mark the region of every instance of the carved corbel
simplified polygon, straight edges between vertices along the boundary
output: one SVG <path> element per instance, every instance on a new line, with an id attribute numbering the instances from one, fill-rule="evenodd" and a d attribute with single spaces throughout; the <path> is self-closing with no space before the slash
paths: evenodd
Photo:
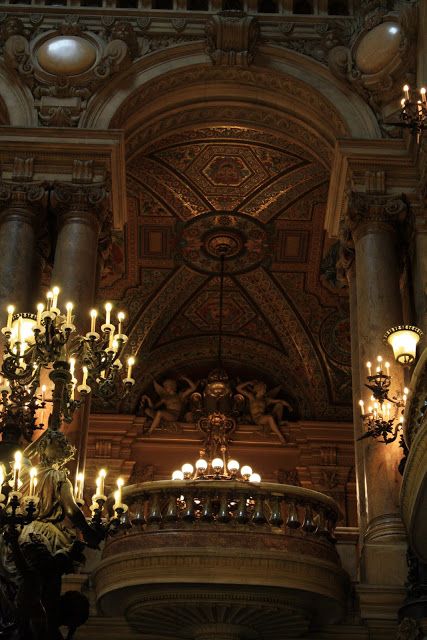
<path id="1" fill-rule="evenodd" d="M 214 64 L 223 65 L 234 65 L 247 66 L 252 63 L 258 45 L 260 30 L 256 17 L 248 16 L 245 12 L 239 11 L 223 11 L 210 17 L 206 24 L 205 30 L 207 39 L 207 52 Z"/>

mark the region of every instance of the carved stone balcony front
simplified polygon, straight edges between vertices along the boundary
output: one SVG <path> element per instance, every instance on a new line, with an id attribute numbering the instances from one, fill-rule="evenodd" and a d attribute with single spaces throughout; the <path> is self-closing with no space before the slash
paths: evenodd
<path id="1" fill-rule="evenodd" d="M 334 500 L 318 492 L 288 485 L 268 483 L 252 484 L 234 481 L 198 480 L 178 482 L 170 481 L 146 482 L 128 487 L 125 496 L 133 526 L 124 533 L 117 534 L 106 543 L 102 561 L 94 575 L 98 605 L 105 616 L 125 616 L 130 625 L 145 637 L 206 640 L 292 638 L 303 636 L 312 625 L 320 626 L 338 621 L 344 613 L 348 579 L 340 564 L 334 543 L 334 529 L 339 510 Z"/>
<path id="2" fill-rule="evenodd" d="M 405 411 L 405 438 L 409 451 L 404 471 L 401 493 L 401 506 L 402 518 L 407 531 L 410 546 L 419 559 L 427 563 L 427 416 L 427 349 L 424 349 L 414 370 L 411 381 L 409 398 Z"/>

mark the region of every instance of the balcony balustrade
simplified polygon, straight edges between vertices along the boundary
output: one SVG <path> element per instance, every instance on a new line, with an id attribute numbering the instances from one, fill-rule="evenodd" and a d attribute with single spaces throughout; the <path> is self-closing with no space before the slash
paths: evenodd
<path id="1" fill-rule="evenodd" d="M 151 637 L 200 639 L 219 638 L 249 638 L 298 637 L 306 633 L 310 626 L 336 622 L 343 615 L 348 582 L 335 548 L 334 529 L 340 512 L 333 499 L 318 492 L 290 485 L 271 483 L 254 484 L 234 481 L 212 480 L 172 481 L 168 480 L 131 485 L 124 491 L 124 499 L 128 506 L 129 529 L 114 535 L 105 545 L 102 560 L 94 575 L 98 604 L 104 615 L 124 616 L 135 630 Z"/>

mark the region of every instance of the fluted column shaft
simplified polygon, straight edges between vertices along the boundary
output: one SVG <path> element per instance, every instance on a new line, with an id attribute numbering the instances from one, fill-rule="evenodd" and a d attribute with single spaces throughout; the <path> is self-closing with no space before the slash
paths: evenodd
<path id="1" fill-rule="evenodd" d="M 391 349 L 383 344 L 383 335 L 388 328 L 402 322 L 402 309 L 399 282 L 399 263 L 397 249 L 396 225 L 406 214 L 406 204 L 399 198 L 356 193 L 350 202 L 349 219 L 355 246 L 356 274 L 358 361 L 360 394 L 366 407 L 369 403 L 370 391 L 365 386 L 367 373 L 366 362 L 370 361 L 376 367 L 376 356 L 381 355 L 391 363 L 392 391 L 403 391 L 403 369 L 394 361 Z M 398 441 L 387 445 L 371 439 L 356 442 L 356 447 L 363 447 L 364 484 L 366 489 L 366 526 L 362 556 L 362 580 L 369 583 L 386 584 L 397 584 L 403 579 L 405 564 L 404 552 L 405 536 L 399 513 L 399 499 L 400 479 L 398 464 L 402 454 Z M 363 434 L 363 421 L 355 415 L 356 432 Z"/>
<path id="2" fill-rule="evenodd" d="M 90 308 L 93 306 L 96 286 L 97 260 L 98 237 L 103 216 L 106 193 L 102 186 L 70 184 L 54 184 L 53 199 L 58 218 L 58 232 L 52 278 L 52 284 L 61 287 L 61 298 L 64 302 L 71 301 L 76 307 L 76 323 L 78 327 L 87 328 Z"/>
<path id="3" fill-rule="evenodd" d="M 34 301 L 34 288 L 33 269 L 36 244 L 36 227 L 40 225 L 43 212 L 42 206 L 45 194 L 44 188 L 41 184 L 27 183 L 12 183 L 1 182 L 0 187 L 0 316 L 2 324 L 6 314 L 6 308 L 8 304 L 13 304 L 19 312 L 31 311 Z"/>
<path id="4" fill-rule="evenodd" d="M 57 214 L 58 222 L 58 232 L 51 283 L 60 287 L 63 304 L 69 301 L 74 304 L 76 313 L 75 323 L 79 332 L 86 333 L 89 329 L 89 310 L 93 306 L 96 287 L 98 238 L 105 211 L 106 192 L 103 185 L 82 185 L 70 183 L 54 184 L 53 195 L 53 206 Z M 90 409 L 90 395 L 79 414 L 67 428 L 67 437 L 77 448 L 76 472 L 83 472 L 85 466 L 87 438 Z"/>

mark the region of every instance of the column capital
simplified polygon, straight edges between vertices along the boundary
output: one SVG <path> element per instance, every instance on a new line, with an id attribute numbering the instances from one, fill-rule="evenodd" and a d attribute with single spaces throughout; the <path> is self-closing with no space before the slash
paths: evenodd
<path id="1" fill-rule="evenodd" d="M 348 207 L 345 222 L 351 232 L 353 239 L 356 241 L 368 233 L 383 232 L 395 232 L 398 224 L 404 220 L 408 212 L 408 205 L 403 194 L 399 195 L 390 195 L 369 193 L 351 192 L 348 203 Z"/>
<path id="2" fill-rule="evenodd" d="M 106 215 L 106 206 L 108 198 L 108 192 L 104 183 L 89 184 L 63 183 L 58 182 L 53 184 L 52 193 L 52 203 L 57 213 L 61 225 L 74 221 L 78 221 L 82 224 L 86 224 L 99 231 Z"/>
<path id="3" fill-rule="evenodd" d="M 10 181 L 0 181 L 0 220 L 3 221 L 11 217 L 23 217 L 30 220 L 35 217 L 35 215 L 43 204 L 46 194 L 45 184 L 40 182 L 24 181 L 26 182 Z"/>

